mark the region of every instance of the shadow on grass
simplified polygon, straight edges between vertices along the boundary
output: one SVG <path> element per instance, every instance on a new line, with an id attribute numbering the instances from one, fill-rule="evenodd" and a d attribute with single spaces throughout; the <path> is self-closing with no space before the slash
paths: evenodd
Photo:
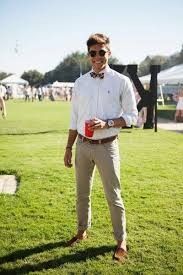
<path id="1" fill-rule="evenodd" d="M 29 135 L 37 135 L 41 134 L 56 133 L 60 133 L 60 131 L 58 130 L 48 130 L 50 131 L 46 131 L 32 132 L 27 132 L 17 133 L 19 132 L 15 133 L 0 133 L 1 136 L 5 135 L 6 137 L 6 135 L 10 136 L 8 135 L 12 136 L 16 136 Z"/>
<path id="2" fill-rule="evenodd" d="M 88 259 L 92 259 L 97 257 L 98 256 L 103 256 L 107 253 L 113 251 L 114 247 L 115 246 L 100 246 L 102 247 L 91 248 L 91 247 L 84 250 L 85 251 L 81 250 L 71 254 L 62 256 L 62 257 L 55 259 L 39 263 L 31 264 L 25 264 L 22 266 L 8 269 L 2 268 L 0 270 L 0 274 L 27 274 L 28 272 L 32 272 L 51 269 L 52 268 L 56 268 L 68 263 L 84 262 Z M 21 250 L 18 250 L 6 256 L 0 258 L 0 262 L 1 264 L 20 259 L 26 258 L 27 256 L 31 256 L 32 254 L 39 253 L 59 247 L 65 247 L 67 243 L 63 242 L 58 242 L 56 243 L 51 243 L 33 248 Z"/>
<path id="3" fill-rule="evenodd" d="M 1 257 L 0 258 L 0 264 L 6 263 L 11 261 L 15 261 L 19 259 L 24 259 L 24 258 L 29 256 L 33 254 L 39 253 L 53 249 L 62 246 L 60 247 L 64 247 L 66 246 L 66 242 L 57 242 L 55 243 L 50 243 L 46 244 L 31 248 L 24 249 L 15 251 L 8 255 Z"/>

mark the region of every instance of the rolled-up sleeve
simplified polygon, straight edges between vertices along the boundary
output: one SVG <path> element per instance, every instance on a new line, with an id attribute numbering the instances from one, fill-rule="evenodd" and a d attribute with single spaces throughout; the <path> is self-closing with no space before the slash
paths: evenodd
<path id="1" fill-rule="evenodd" d="M 125 81 L 121 87 L 122 99 L 122 109 L 123 111 L 122 116 L 126 123 L 126 126 L 129 127 L 136 124 L 138 116 L 138 112 L 136 104 L 135 95 L 132 84 L 129 78 L 126 78 Z"/>
<path id="2" fill-rule="evenodd" d="M 78 82 L 77 79 L 74 85 L 73 94 L 72 92 L 71 108 L 71 114 L 70 125 L 70 129 L 75 130 L 77 130 L 78 113 L 78 107 L 77 96 Z"/>

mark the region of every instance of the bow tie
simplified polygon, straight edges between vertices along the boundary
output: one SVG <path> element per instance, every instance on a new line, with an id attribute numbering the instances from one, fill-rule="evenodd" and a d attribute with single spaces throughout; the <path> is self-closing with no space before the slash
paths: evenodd
<path id="1" fill-rule="evenodd" d="M 92 72 L 91 71 L 90 76 L 94 78 L 100 77 L 98 78 L 103 79 L 104 77 L 104 73 L 100 73 L 98 74 L 94 72 Z"/>

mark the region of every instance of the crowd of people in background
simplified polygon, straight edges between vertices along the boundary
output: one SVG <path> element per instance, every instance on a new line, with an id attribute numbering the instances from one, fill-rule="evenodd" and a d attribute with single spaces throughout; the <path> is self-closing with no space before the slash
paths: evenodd
<path id="1" fill-rule="evenodd" d="M 5 120 L 7 114 L 5 101 L 16 98 L 22 99 L 26 102 L 40 101 L 47 100 L 53 101 L 58 100 L 67 101 L 71 101 L 72 95 L 73 87 L 64 86 L 62 87 L 52 87 L 52 85 L 45 86 L 31 87 L 30 85 L 20 86 L 18 88 L 18 95 L 16 90 L 16 96 L 15 94 L 14 87 L 9 85 L 5 86 L 5 85 L 0 84 L 0 111 L 2 115 L 2 116 Z"/>
<path id="2" fill-rule="evenodd" d="M 52 85 L 44 86 L 40 86 L 36 87 L 28 85 L 18 87 L 16 91 L 15 92 L 13 86 L 7 86 L 0 84 L 0 93 L 4 100 L 14 99 L 15 98 L 23 99 L 26 101 L 36 101 L 34 100 L 41 101 L 47 99 L 51 101 L 60 100 L 67 101 L 71 101 L 73 88 L 71 87 L 66 86 L 60 87 L 52 87 Z M 18 94 L 17 96 L 17 91 L 18 89 Z M 16 92 L 16 96 L 14 93 Z"/>
<path id="3" fill-rule="evenodd" d="M 72 97 L 73 87 L 64 86 L 62 87 L 54 87 L 51 85 L 44 86 L 32 87 L 29 85 L 18 87 L 22 90 L 19 93 L 20 98 L 27 102 L 39 101 L 48 100 L 53 101 L 58 100 L 67 101 L 71 101 Z M 7 113 L 6 112 L 6 106 L 5 101 L 14 98 L 12 86 L 7 85 L 7 86 L 0 84 L 0 110 L 3 118 L 6 118 Z M 172 100 L 176 103 L 175 122 L 183 122 L 183 88 L 180 88 L 177 93 L 176 93 L 172 96 Z M 146 121 L 147 112 L 147 108 L 145 106 L 139 113 L 138 121 L 136 126 L 140 128 L 144 126 L 143 125 Z M 134 88 L 137 105 L 140 98 L 140 97 L 138 93 Z"/>

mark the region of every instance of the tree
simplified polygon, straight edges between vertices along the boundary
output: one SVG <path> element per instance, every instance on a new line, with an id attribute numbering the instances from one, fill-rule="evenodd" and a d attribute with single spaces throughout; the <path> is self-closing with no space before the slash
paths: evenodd
<path id="1" fill-rule="evenodd" d="M 183 46 L 182 44 L 182 48 L 179 55 L 179 63 L 182 64 L 183 62 Z"/>
<path id="2" fill-rule="evenodd" d="M 46 72 L 42 81 L 42 83 L 43 85 L 48 84 L 49 84 L 53 83 L 55 78 L 54 77 L 54 70 L 51 71 L 47 72 Z"/>
<path id="3" fill-rule="evenodd" d="M 46 73 L 43 80 L 44 84 L 53 83 L 54 81 L 67 82 L 73 82 L 82 74 L 84 74 L 90 70 L 91 68 L 90 62 L 89 62 L 87 54 L 77 51 L 67 56 L 64 59 L 53 71 L 50 71 Z M 118 60 L 114 57 L 110 57 L 109 62 L 110 63 L 118 63 Z"/>
<path id="4" fill-rule="evenodd" d="M 161 65 L 161 68 L 163 68 L 168 60 L 168 57 L 166 56 L 157 55 L 155 56 L 148 56 L 140 63 L 138 71 L 139 76 L 141 76 L 146 75 L 150 73 L 149 70 L 151 65 Z"/>
<path id="5" fill-rule="evenodd" d="M 30 70 L 28 71 L 23 73 L 21 77 L 29 82 L 30 86 L 34 86 L 36 87 L 42 84 L 43 78 L 44 77 L 41 73 L 36 70 Z"/>
<path id="6" fill-rule="evenodd" d="M 141 76 L 148 74 L 149 74 L 149 71 L 150 65 L 161 65 L 161 70 L 167 69 L 174 66 L 179 64 L 183 64 L 183 44 L 182 47 L 181 51 L 173 54 L 169 56 L 163 56 L 159 55 L 153 56 L 148 56 L 140 63 L 139 68 L 138 75 Z"/>
<path id="7" fill-rule="evenodd" d="M 0 80 L 2 80 L 7 77 L 13 74 L 10 73 L 2 72 L 0 72 L 0 73 Z"/>
<path id="8" fill-rule="evenodd" d="M 69 55 L 54 69 L 53 73 L 54 77 L 54 81 L 73 82 L 82 74 L 83 74 L 90 70 L 90 66 L 88 60 L 87 55 L 83 53 L 81 53 L 77 51 L 78 52 L 73 53 Z"/>

